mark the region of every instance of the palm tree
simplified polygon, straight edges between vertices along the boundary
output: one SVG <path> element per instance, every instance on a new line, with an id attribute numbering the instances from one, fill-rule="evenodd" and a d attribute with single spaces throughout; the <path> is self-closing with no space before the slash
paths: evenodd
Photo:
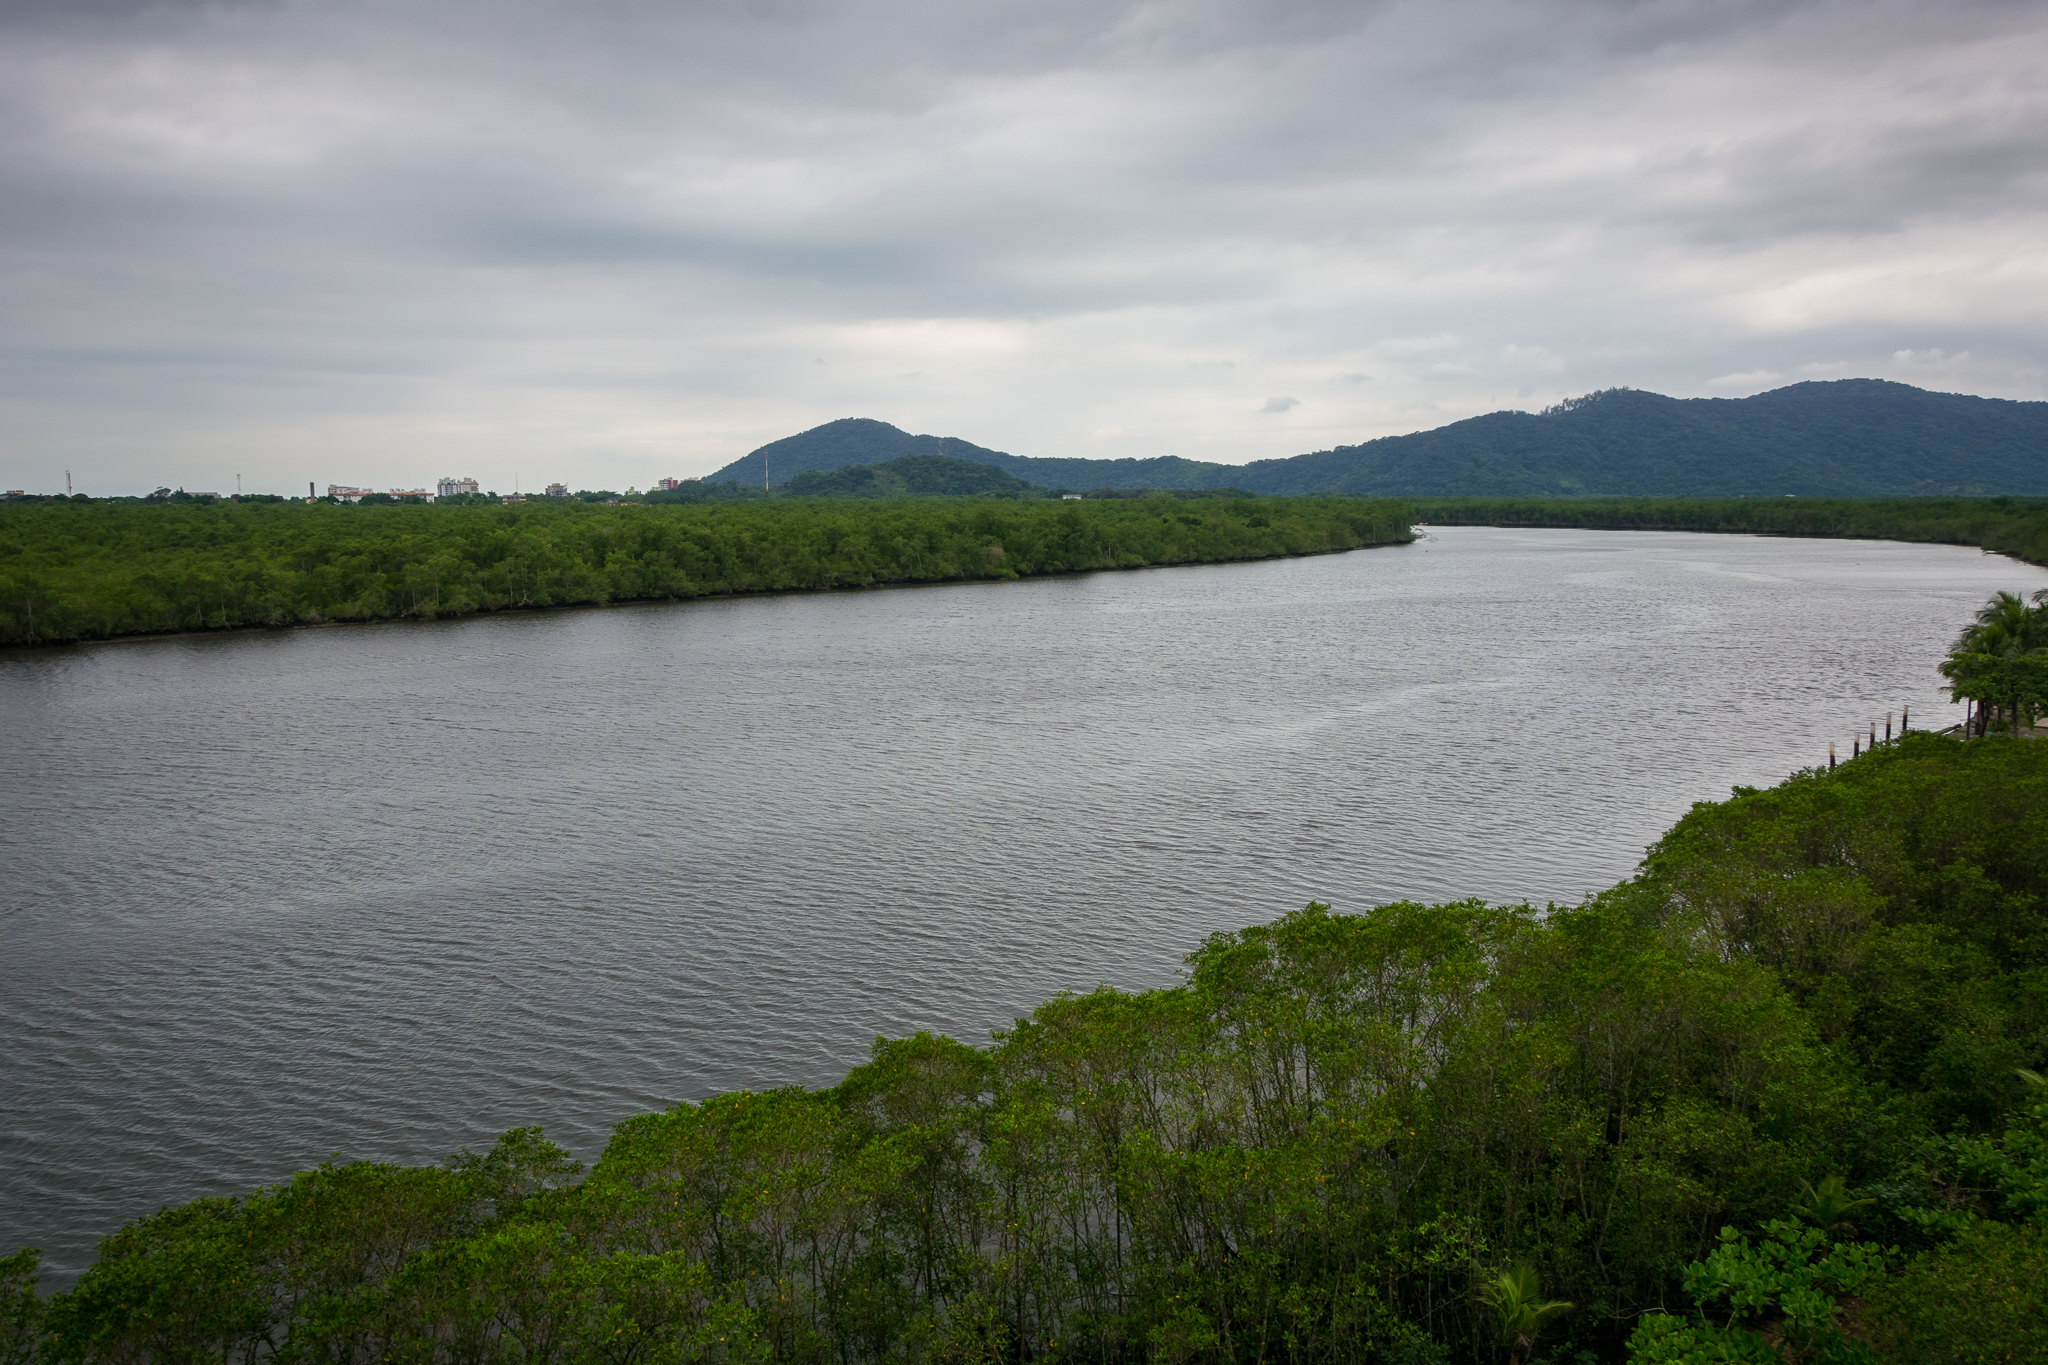
<path id="1" fill-rule="evenodd" d="M 1958 645 L 1978 631 L 1998 631 L 2024 649 L 2040 642 L 2026 639 L 2040 629 L 2034 613 L 2025 599 L 2017 594 L 2002 591 L 1997 593 L 1975 614 L 1972 625 L 1966 629 Z"/>
<path id="2" fill-rule="evenodd" d="M 1539 1302 L 1540 1294 L 1537 1275 L 1532 1268 L 1524 1266 L 1502 1271 L 1480 1285 L 1477 1292 L 1479 1300 L 1495 1313 L 1501 1329 L 1501 1340 L 1508 1352 L 1509 1365 L 1520 1365 L 1532 1349 L 1545 1323 L 1574 1307 L 1573 1303 L 1558 1301 Z"/>
<path id="3" fill-rule="evenodd" d="M 1869 1198 L 1851 1198 L 1842 1175 L 1832 1174 L 1823 1178 L 1818 1185 L 1802 1182 L 1803 1200 L 1792 1209 L 1796 1215 L 1832 1236 L 1853 1234 L 1856 1228 L 1847 1215 L 1876 1201 Z"/>
<path id="4" fill-rule="evenodd" d="M 1952 701 L 1970 697 L 1980 702 L 1977 734 L 1983 735 L 1991 717 L 1982 702 L 2001 703 L 2008 712 L 2014 735 L 2018 732 L 2022 709 L 2031 710 L 2038 674 L 2048 659 L 2048 589 L 2035 594 L 2031 608 L 2026 599 L 2009 592 L 1997 592 L 1974 616 L 1971 624 L 1958 636 L 1940 670 L 1951 682 Z"/>

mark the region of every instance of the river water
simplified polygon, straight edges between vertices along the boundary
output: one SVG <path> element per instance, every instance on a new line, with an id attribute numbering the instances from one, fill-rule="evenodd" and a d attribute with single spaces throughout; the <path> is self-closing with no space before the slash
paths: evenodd
<path id="1" fill-rule="evenodd" d="M 1 1090 L 0 1245 L 40 1244 L 63 1279 L 88 1263 L 95 1238 L 165 1202 L 250 1188 L 334 1155 L 424 1161 L 532 1122 L 592 1159 L 610 1125 L 631 1113 L 732 1088 L 834 1081 L 876 1036 L 929 1028 L 976 1040 L 1060 990 L 1164 985 L 1202 935 L 1273 918 L 1314 898 L 1348 911 L 1399 898 L 1573 901 L 1627 875 L 1646 846 L 1693 802 L 1776 781 L 1905 703 L 1921 726 L 1951 722 L 1933 662 L 1990 591 L 2048 587 L 2048 572 L 1962 548 L 1718 536 L 1451 528 L 1413 546 L 1297 560 L 876 592 L 779 597 L 0 652 Z"/>

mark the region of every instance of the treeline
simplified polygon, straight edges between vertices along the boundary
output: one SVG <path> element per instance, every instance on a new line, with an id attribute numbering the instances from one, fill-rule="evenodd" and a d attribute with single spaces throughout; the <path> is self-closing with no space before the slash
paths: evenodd
<path id="1" fill-rule="evenodd" d="M 269 1190 L 171 1207 L 116 1232 L 71 1292 L 36 1299 L 32 1253 L 12 1261 L 13 1361 L 616 1362 L 1232 1362 L 1690 1362 L 2013 1361 L 2048 1359 L 2048 1108 L 2037 1078 L 2048 1034 L 2048 743 L 1913 734 L 1852 762 L 1696 809 L 1652 849 L 1637 878 L 1575 908 L 1400 904 L 1346 916 L 1314 904 L 1273 924 L 1210 938 L 1173 989 L 1056 998 L 979 1049 L 929 1034 L 884 1041 L 834 1089 L 733 1094 L 624 1121 L 587 1175 L 530 1129 L 437 1168 L 332 1163 Z"/>
<path id="2" fill-rule="evenodd" d="M 1414 501 L 1419 519 L 1436 524 L 1716 532 L 1835 538 L 1864 538 L 1977 546 L 2039 564 L 2048 564 L 2048 500 L 2010 497 L 1839 499 L 1799 498 L 1421 498 Z"/>
<path id="3" fill-rule="evenodd" d="M 422 619 L 504 609 L 963 579 L 1005 579 L 1040 574 L 1321 553 L 1411 540 L 1409 505 L 1394 500 L 1215 498 L 1192 502 L 1167 498 L 1069 501 L 783 499 L 673 506 L 593 505 L 574 501 L 478 506 L 92 502 L 0 505 L 0 644 L 25 644 L 161 632 L 407 617 Z"/>

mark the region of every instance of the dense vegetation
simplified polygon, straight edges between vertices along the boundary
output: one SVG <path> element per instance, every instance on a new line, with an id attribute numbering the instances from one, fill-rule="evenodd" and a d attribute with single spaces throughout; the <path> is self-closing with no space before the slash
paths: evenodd
<path id="1" fill-rule="evenodd" d="M 2013 498 L 1810 499 L 1781 497 L 1734 499 L 1605 498 L 1431 498 L 1416 501 L 1417 516 L 1431 524 L 1687 531 L 1868 539 L 1971 545 L 2048 565 L 2048 501 Z"/>
<path id="2" fill-rule="evenodd" d="M 851 465 L 828 471 L 805 471 L 788 482 L 787 491 L 792 496 L 882 498 L 910 496 L 1049 496 L 1048 491 L 1022 481 L 993 466 L 969 460 L 936 455 L 910 455 L 873 465 Z"/>
<path id="3" fill-rule="evenodd" d="M 1970 544 L 2048 564 L 2048 501 L 2021 499 L 1448 499 L 1258 498 L 1227 489 L 1156 491 L 1099 489 L 1080 501 L 1052 501 L 999 471 L 944 457 L 916 456 L 891 463 L 805 476 L 768 496 L 742 485 L 694 483 L 623 506 L 571 500 L 433 506 L 308 504 L 271 498 L 219 501 L 172 495 L 154 502 L 49 498 L 0 504 L 0 645 L 83 639 L 147 632 L 459 614 L 510 608 L 1033 574 L 1308 553 L 1405 540 L 1411 516 L 1434 523 L 1759 533 Z M 978 497 L 949 496 L 972 485 Z"/>
<path id="4" fill-rule="evenodd" d="M 2004 1361 L 2048 1358 L 2048 1098 L 2033 1083 L 2048 1032 L 2048 743 L 1913 734 L 1852 762 L 1696 809 L 1651 850 L 1638 878 L 1575 908 L 1397 904 L 1352 917 L 1319 906 L 1202 944 L 1175 989 L 1057 998 L 979 1049 L 929 1034 L 885 1041 L 834 1089 L 741 1093 L 625 1120 L 587 1176 L 531 1130 L 439 1167 L 334 1163 L 249 1195 L 173 1206 L 116 1232 L 75 1289 L 45 1301 L 28 1292 L 33 1254 L 10 1261 L 13 1361 L 619 1362 L 1306 1362 L 1871 1360 Z"/>
<path id="5" fill-rule="evenodd" d="M 74 640 L 149 632 L 446 615 L 511 608 L 1027 575 L 1315 553 L 1409 540 L 1410 509 L 1404 503 L 1353 499 L 1160 498 L 1132 500 L 1024 501 L 945 499 L 868 502 L 784 498 L 674 506 L 600 505 L 569 501 L 477 506 L 88 502 L 17 503 L 0 506 L 0 644 Z"/>
<path id="6" fill-rule="evenodd" d="M 1855 379 L 1797 384 L 1742 399 L 1675 399 L 1639 390 L 1607 389 L 1536 412 L 1500 411 L 1429 430 L 1235 467 L 1171 456 L 1114 460 L 1019 457 L 952 438 L 911 435 L 880 421 L 848 418 L 769 444 L 710 477 L 761 486 L 763 465 L 778 483 L 804 470 L 877 463 L 910 453 L 949 456 L 993 465 L 1024 481 L 1049 487 L 1184 488 L 1231 486 L 1262 494 L 1433 497 L 1575 497 L 1624 495 L 1687 498 L 1768 496 L 1889 497 L 1944 495 L 2048 495 L 2048 405 L 1933 392 L 1885 381 Z"/>

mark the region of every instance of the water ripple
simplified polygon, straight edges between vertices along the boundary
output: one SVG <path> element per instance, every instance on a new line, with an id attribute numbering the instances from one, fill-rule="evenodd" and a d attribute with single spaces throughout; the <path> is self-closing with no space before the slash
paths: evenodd
<path id="1" fill-rule="evenodd" d="M 981 585 L 128 643 L 0 656 L 1 1015 L 11 1044 L 0 1057 L 0 1247 L 32 1241 L 75 1274 L 98 1236 L 164 1202 L 247 1188 L 331 1156 L 424 1160 L 538 1122 L 588 1159 L 626 1114 L 739 1086 L 833 1081 L 876 1036 L 932 1027 L 977 1040 L 1057 990 L 1163 985 L 1203 934 L 1271 918 L 1315 897 L 1352 910 L 1400 897 L 1572 900 L 1618 879 L 1690 802 L 1781 777 L 1905 701 L 1925 723 L 1945 714 L 1931 661 L 1990 591 L 2048 586 L 2048 573 L 1956 548 L 1684 535 L 1455 529 L 1414 547 L 1304 560 Z"/>

